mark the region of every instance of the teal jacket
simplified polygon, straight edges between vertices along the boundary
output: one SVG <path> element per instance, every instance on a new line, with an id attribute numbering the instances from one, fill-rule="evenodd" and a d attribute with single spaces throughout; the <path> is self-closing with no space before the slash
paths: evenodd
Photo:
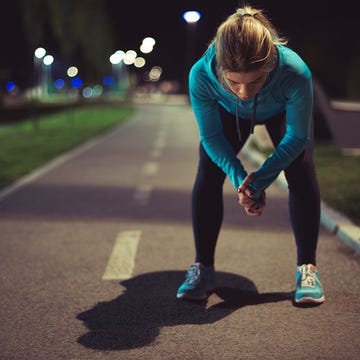
<path id="1" fill-rule="evenodd" d="M 278 46 L 278 60 L 276 68 L 270 73 L 266 82 L 257 95 L 256 122 L 264 124 L 270 118 L 282 112 L 286 111 L 286 133 L 274 151 L 254 173 L 254 179 L 251 185 L 257 198 L 276 179 L 281 171 L 285 169 L 301 154 L 310 138 L 310 131 L 313 108 L 313 92 L 311 72 L 303 60 L 292 50 L 285 46 Z M 237 113 L 240 121 L 250 121 L 253 111 L 254 99 L 245 101 L 241 100 L 235 95 L 222 87 L 217 77 L 216 71 L 215 48 L 213 43 L 203 55 L 192 67 L 189 74 L 189 93 L 191 105 L 197 122 L 201 144 L 209 156 L 227 175 L 236 189 L 240 186 L 247 174 L 241 162 L 223 134 L 219 108 L 219 104 L 235 117 Z"/>

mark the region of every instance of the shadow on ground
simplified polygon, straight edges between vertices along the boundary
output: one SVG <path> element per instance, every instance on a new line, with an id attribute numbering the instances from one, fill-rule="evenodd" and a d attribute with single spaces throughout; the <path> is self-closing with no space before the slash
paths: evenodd
<path id="1" fill-rule="evenodd" d="M 210 324 L 222 319 L 238 309 L 246 306 L 292 300 L 293 293 L 277 292 L 260 294 L 252 281 L 242 276 L 221 272 L 217 272 L 217 281 L 220 286 L 214 290 L 218 301 L 210 305 L 208 301 L 198 302 L 191 302 L 177 299 L 175 295 L 177 288 L 184 278 L 184 272 L 176 271 L 166 271 L 143 274 L 120 283 L 127 289 L 120 296 L 108 302 L 101 302 L 92 308 L 77 315 L 77 319 L 82 321 L 88 329 L 87 333 L 78 338 L 77 342 L 88 348 L 103 350 L 121 350 L 137 348 L 151 344 L 159 334 L 161 327 L 190 324 Z"/>

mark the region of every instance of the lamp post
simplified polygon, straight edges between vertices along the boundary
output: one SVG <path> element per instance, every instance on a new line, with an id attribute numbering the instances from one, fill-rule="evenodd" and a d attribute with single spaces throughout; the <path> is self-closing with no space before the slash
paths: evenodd
<path id="1" fill-rule="evenodd" d="M 187 11 L 183 13 L 183 18 L 187 24 L 187 44 L 186 59 L 185 78 L 184 85 L 186 94 L 188 92 L 188 74 L 191 67 L 193 63 L 196 47 L 196 38 L 197 22 L 201 19 L 201 15 L 199 11 L 190 10 L 192 11 Z"/>
<path id="2" fill-rule="evenodd" d="M 34 84 L 35 90 L 37 95 L 41 95 L 41 91 L 42 87 L 44 74 L 43 59 L 46 54 L 46 50 L 44 48 L 40 47 L 34 51 Z"/>
<path id="3" fill-rule="evenodd" d="M 45 94 L 48 95 L 49 93 L 49 88 L 51 81 L 52 76 L 51 71 L 52 65 L 54 61 L 54 57 L 51 55 L 45 55 L 43 59 L 43 63 L 45 66 L 45 72 L 44 81 L 43 85 L 45 90 Z"/>
<path id="4" fill-rule="evenodd" d="M 122 77 L 122 73 L 123 61 L 125 57 L 125 52 L 121 50 L 118 50 L 112 54 L 109 59 L 109 60 L 112 65 L 113 77 L 114 75 L 115 81 L 115 93 L 117 96 L 120 92 Z"/>

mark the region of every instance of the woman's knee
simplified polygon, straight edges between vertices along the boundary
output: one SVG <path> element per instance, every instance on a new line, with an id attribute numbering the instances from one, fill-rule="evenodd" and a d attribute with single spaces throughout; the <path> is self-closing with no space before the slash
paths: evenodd
<path id="1" fill-rule="evenodd" d="M 199 162 L 196 179 L 196 183 L 198 186 L 202 185 L 208 187 L 206 188 L 222 187 L 226 178 L 226 174 L 214 163 L 210 160 L 203 160 Z"/>
<path id="2" fill-rule="evenodd" d="M 315 166 L 312 158 L 307 158 L 303 152 L 302 156 L 298 157 L 285 171 L 285 176 L 290 190 L 296 190 L 307 193 L 306 192 L 311 190 L 313 186 L 318 187 Z"/>

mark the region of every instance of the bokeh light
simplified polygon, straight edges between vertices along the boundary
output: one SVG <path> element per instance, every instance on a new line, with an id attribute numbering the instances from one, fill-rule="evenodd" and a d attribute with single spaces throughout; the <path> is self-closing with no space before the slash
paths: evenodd
<path id="1" fill-rule="evenodd" d="M 124 63 L 127 65 L 129 65 L 133 64 L 137 56 L 137 55 L 136 51 L 132 50 L 127 50 L 129 51 L 126 51 L 124 59 Z"/>
<path id="2" fill-rule="evenodd" d="M 77 77 L 74 77 L 71 82 L 71 86 L 76 89 L 78 89 L 82 86 L 82 82 L 81 78 Z"/>
<path id="3" fill-rule="evenodd" d="M 155 41 L 152 37 L 148 37 L 144 38 L 140 47 L 140 51 L 145 54 L 152 52 L 154 46 L 156 42 Z"/>
<path id="4" fill-rule="evenodd" d="M 93 95 L 96 96 L 101 96 L 103 92 L 103 87 L 100 85 L 95 85 L 93 89 Z"/>
<path id="5" fill-rule="evenodd" d="M 14 81 L 9 81 L 5 84 L 5 88 L 7 92 L 11 92 L 15 90 L 16 86 Z"/>
<path id="6" fill-rule="evenodd" d="M 200 20 L 201 16 L 201 14 L 197 11 L 187 11 L 183 13 L 183 19 L 188 23 L 194 23 Z"/>
<path id="7" fill-rule="evenodd" d="M 40 47 L 36 49 L 34 53 L 35 57 L 39 59 L 43 58 L 46 54 L 46 50 L 44 48 Z"/>
<path id="8" fill-rule="evenodd" d="M 91 98 L 93 95 L 93 90 L 92 88 L 87 86 L 88 87 L 84 87 L 84 89 L 82 91 L 82 96 L 85 98 Z"/>
<path id="9" fill-rule="evenodd" d="M 75 77 L 78 73 L 78 68 L 74 66 L 72 66 L 68 68 L 67 71 L 67 75 L 70 77 Z"/>
<path id="10" fill-rule="evenodd" d="M 160 79 L 162 72 L 162 68 L 159 66 L 155 66 L 150 70 L 149 75 L 149 77 L 151 81 L 158 81 Z"/>
<path id="11" fill-rule="evenodd" d="M 54 61 L 54 57 L 51 55 L 46 55 L 45 57 L 44 55 L 43 62 L 44 64 L 48 66 L 52 64 Z"/>
<path id="12" fill-rule="evenodd" d="M 64 79 L 60 78 L 56 79 L 54 82 L 54 86 L 56 89 L 60 89 L 64 88 L 65 84 L 65 83 Z"/>
<path id="13" fill-rule="evenodd" d="M 140 68 L 144 67 L 146 62 L 144 58 L 142 57 L 137 57 L 134 62 L 134 66 L 138 68 Z"/>
<path id="14" fill-rule="evenodd" d="M 110 75 L 106 75 L 108 76 L 104 76 L 103 81 L 103 85 L 108 86 L 112 86 L 114 84 L 115 80 L 114 76 Z"/>
<path id="15" fill-rule="evenodd" d="M 121 50 L 118 50 L 110 56 L 109 61 L 113 64 L 115 65 L 120 63 L 125 57 L 125 52 Z"/>

